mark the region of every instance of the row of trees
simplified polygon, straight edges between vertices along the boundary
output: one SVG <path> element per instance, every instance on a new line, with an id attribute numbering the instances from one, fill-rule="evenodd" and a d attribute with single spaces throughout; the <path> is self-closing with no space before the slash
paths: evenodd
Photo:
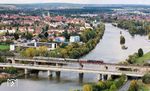
<path id="1" fill-rule="evenodd" d="M 12 67 L 8 67 L 7 69 L 6 67 L 3 71 L 10 74 L 16 74 L 18 72 L 16 68 Z"/>
<path id="2" fill-rule="evenodd" d="M 48 52 L 47 47 L 43 46 L 36 48 L 28 48 L 22 51 L 21 54 L 22 56 L 27 57 L 31 57 L 31 58 L 35 56 L 48 56 Z"/>
<path id="3" fill-rule="evenodd" d="M 96 84 L 87 84 L 83 86 L 83 91 L 117 91 L 117 89 L 121 87 L 125 82 L 126 80 L 126 76 L 124 75 L 122 75 L 119 79 L 115 80 L 100 81 Z"/>
<path id="4" fill-rule="evenodd" d="M 117 23 L 119 24 L 117 26 L 120 28 L 124 29 L 128 29 L 130 34 L 135 35 L 133 34 L 147 35 L 150 33 L 150 22 L 137 21 L 133 20 L 119 20 Z"/>
<path id="5" fill-rule="evenodd" d="M 23 33 L 17 32 L 16 31 L 13 35 L 16 41 L 18 38 L 19 40 L 20 34 L 22 38 L 26 38 L 27 40 L 31 40 L 33 36 L 33 34 L 27 31 L 28 32 Z"/>

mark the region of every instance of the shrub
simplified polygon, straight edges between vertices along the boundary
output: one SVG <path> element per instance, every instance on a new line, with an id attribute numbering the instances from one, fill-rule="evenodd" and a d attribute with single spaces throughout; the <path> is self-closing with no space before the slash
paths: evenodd
<path id="1" fill-rule="evenodd" d="M 145 74 L 142 78 L 143 83 L 148 84 L 150 84 L 150 74 Z"/>
<path id="2" fill-rule="evenodd" d="M 125 40 L 124 36 L 120 36 L 120 44 L 125 44 Z"/>
<path id="3" fill-rule="evenodd" d="M 129 87 L 128 91 L 138 91 L 138 87 L 137 82 L 136 80 L 132 80 L 130 83 L 130 87 Z"/>
<path id="4" fill-rule="evenodd" d="M 138 51 L 138 56 L 140 57 L 144 56 L 142 55 L 144 54 L 142 49 L 140 48 Z"/>
<path id="5" fill-rule="evenodd" d="M 83 91 L 92 91 L 92 86 L 88 84 L 87 84 L 83 86 Z"/>

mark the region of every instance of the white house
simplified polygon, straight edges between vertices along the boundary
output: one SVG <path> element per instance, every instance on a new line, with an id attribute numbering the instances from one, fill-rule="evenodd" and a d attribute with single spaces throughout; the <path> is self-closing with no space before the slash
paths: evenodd
<path id="1" fill-rule="evenodd" d="M 57 43 L 53 43 L 39 42 L 29 42 L 25 43 L 19 43 L 10 45 L 10 51 L 14 51 L 16 48 L 17 47 L 30 48 L 37 48 L 41 46 L 45 46 L 49 49 L 47 50 L 53 50 L 57 47 Z"/>
<path id="2" fill-rule="evenodd" d="M 16 30 L 14 29 L 10 30 L 0 30 L 0 33 L 6 33 L 8 31 L 10 33 L 15 33 Z"/>
<path id="3" fill-rule="evenodd" d="M 80 36 L 70 36 L 70 42 L 80 42 Z"/>

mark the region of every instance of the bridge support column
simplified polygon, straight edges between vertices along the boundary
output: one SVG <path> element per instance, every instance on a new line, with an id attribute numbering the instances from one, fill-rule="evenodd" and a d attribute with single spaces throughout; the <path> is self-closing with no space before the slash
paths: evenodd
<path id="1" fill-rule="evenodd" d="M 60 79 L 60 76 L 61 72 L 60 71 L 56 71 L 56 78 L 59 82 Z"/>
<path id="2" fill-rule="evenodd" d="M 98 81 L 102 80 L 102 74 L 98 74 L 97 77 Z"/>
<path id="3" fill-rule="evenodd" d="M 111 79 L 111 75 L 109 73 L 107 76 L 107 80 Z"/>
<path id="4" fill-rule="evenodd" d="M 82 83 L 83 81 L 84 73 L 79 73 L 79 83 Z"/>
<path id="5" fill-rule="evenodd" d="M 34 61 L 34 65 L 36 65 L 36 61 Z"/>
<path id="6" fill-rule="evenodd" d="M 49 70 L 47 71 L 48 77 L 52 77 L 53 74 L 52 71 Z"/>
<path id="7" fill-rule="evenodd" d="M 28 73 L 28 69 L 24 69 L 24 74 L 27 75 Z"/>
<path id="8" fill-rule="evenodd" d="M 59 66 L 58 62 L 57 64 L 56 62 L 56 66 Z"/>
<path id="9" fill-rule="evenodd" d="M 15 60 L 14 59 L 11 60 L 13 65 L 14 63 L 15 65 Z"/>
<path id="10" fill-rule="evenodd" d="M 105 75 L 103 73 L 102 76 L 101 80 L 104 81 L 105 79 Z"/>

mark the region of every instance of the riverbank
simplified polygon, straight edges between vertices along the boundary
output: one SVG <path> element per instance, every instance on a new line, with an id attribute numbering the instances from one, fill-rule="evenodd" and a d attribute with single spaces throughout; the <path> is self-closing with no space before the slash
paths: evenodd
<path id="1" fill-rule="evenodd" d="M 15 74 L 11 75 L 13 74 L 3 73 L 5 74 L 0 74 L 0 76 L 5 76 L 5 77 L 0 78 L 0 85 L 4 82 L 6 82 L 8 78 L 9 79 L 14 79 L 20 77 L 24 75 L 24 73 Z"/>
<path id="2" fill-rule="evenodd" d="M 104 34 L 105 29 L 105 25 L 102 23 L 101 23 L 94 29 L 87 29 L 83 31 L 80 35 L 82 43 L 72 43 L 68 45 L 63 48 L 60 48 L 60 47 L 54 50 L 55 51 L 50 51 L 50 56 L 53 57 L 68 58 L 79 58 L 87 54 L 92 50 L 95 48 L 102 38 Z"/>
<path id="3" fill-rule="evenodd" d="M 0 69 L 0 73 L 1 71 L 0 76 L 0 84 L 1 84 L 6 81 L 8 80 L 6 79 L 12 79 L 17 78 L 25 74 L 23 72 L 22 70 L 17 70 L 16 68 L 10 67 L 11 68 Z"/>
<path id="4" fill-rule="evenodd" d="M 117 23 L 117 27 L 124 29 L 127 29 L 130 34 L 133 35 L 137 35 L 135 34 L 142 35 L 148 35 L 150 33 L 150 29 L 148 28 L 150 24 L 150 22 L 137 21 L 133 20 L 118 20 Z"/>
<path id="5" fill-rule="evenodd" d="M 150 52 L 149 52 L 145 54 L 141 57 L 138 56 L 138 53 L 133 53 L 135 54 L 129 55 L 129 57 L 124 61 L 119 63 L 122 64 L 129 64 L 142 65 L 147 65 L 147 67 L 150 63 Z"/>

